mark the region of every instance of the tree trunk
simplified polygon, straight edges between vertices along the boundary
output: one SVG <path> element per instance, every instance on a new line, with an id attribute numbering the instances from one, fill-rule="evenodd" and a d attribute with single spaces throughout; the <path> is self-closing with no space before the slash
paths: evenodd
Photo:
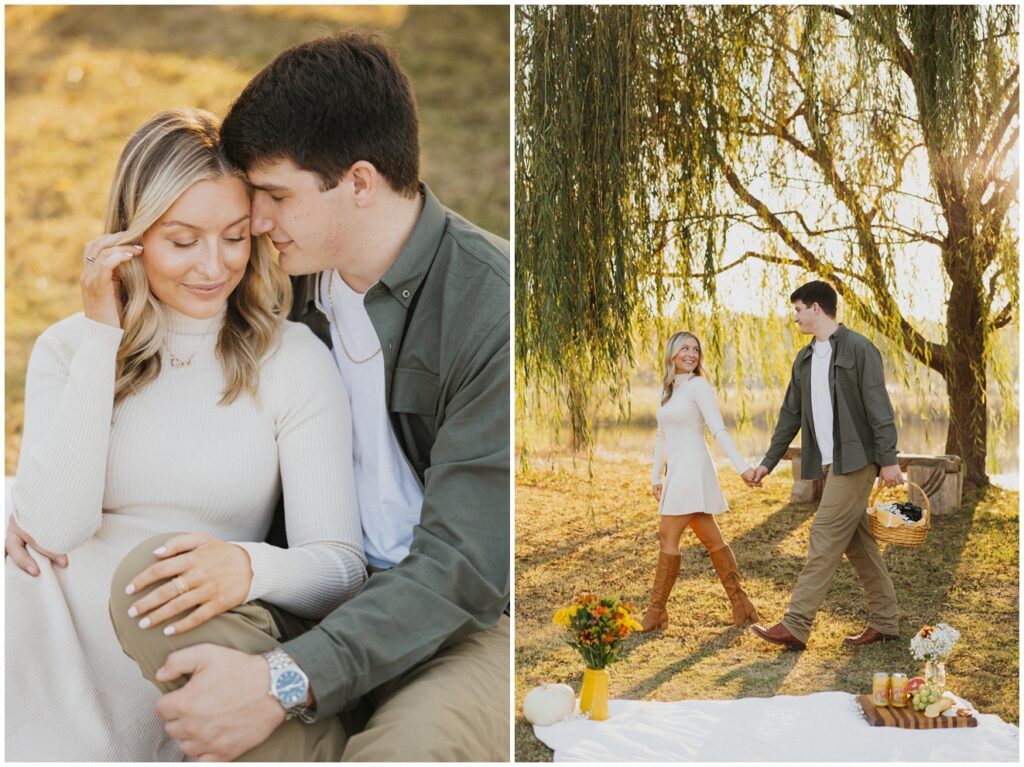
<path id="1" fill-rule="evenodd" d="M 954 276 L 947 310 L 948 352 L 948 364 L 945 375 L 949 406 L 949 422 L 945 453 L 961 456 L 965 480 L 964 490 L 973 489 L 990 484 L 986 472 L 987 442 L 987 378 L 985 365 L 987 340 L 980 283 L 973 285 L 965 275 Z"/>

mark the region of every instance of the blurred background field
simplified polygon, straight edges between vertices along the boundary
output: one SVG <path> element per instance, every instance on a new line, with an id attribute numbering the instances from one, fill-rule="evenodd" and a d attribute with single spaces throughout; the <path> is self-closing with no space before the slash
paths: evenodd
<path id="1" fill-rule="evenodd" d="M 421 115 L 422 177 L 443 203 L 497 235 L 509 237 L 509 9 L 502 6 L 152 6 L 9 6 L 5 9 L 6 49 L 5 438 L 5 474 L 13 474 L 20 446 L 25 368 L 34 339 L 50 324 L 79 310 L 78 272 L 83 244 L 101 233 L 105 202 L 118 153 L 133 130 L 152 115 L 166 108 L 194 105 L 222 115 L 246 82 L 285 48 L 320 35 L 354 27 L 378 32 L 396 48 L 413 85 Z"/>

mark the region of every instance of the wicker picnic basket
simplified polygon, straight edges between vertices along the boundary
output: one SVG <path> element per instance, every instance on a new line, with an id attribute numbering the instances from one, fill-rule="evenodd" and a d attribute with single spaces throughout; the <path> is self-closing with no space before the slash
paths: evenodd
<path id="1" fill-rule="evenodd" d="M 877 542 L 909 546 L 918 546 L 923 543 L 930 528 L 931 505 L 927 495 L 920 486 L 907 480 L 906 485 L 917 489 L 921 496 L 923 509 L 922 519 L 919 524 L 907 525 L 896 527 L 887 527 L 878 520 L 874 511 L 876 497 L 885 486 L 878 482 L 869 497 L 867 509 L 870 531 Z"/>

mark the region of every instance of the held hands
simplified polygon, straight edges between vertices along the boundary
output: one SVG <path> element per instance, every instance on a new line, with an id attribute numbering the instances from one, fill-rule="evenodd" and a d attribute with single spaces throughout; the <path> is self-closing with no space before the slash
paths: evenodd
<path id="1" fill-rule="evenodd" d="M 886 487 L 897 487 L 906 483 L 898 464 L 887 466 L 880 468 L 879 479 Z"/>
<path id="2" fill-rule="evenodd" d="M 168 682 L 185 675 L 191 677 L 185 686 L 160 697 L 155 710 L 165 722 L 165 730 L 168 735 L 179 740 L 184 754 L 202 761 L 231 761 L 263 742 L 285 719 L 285 711 L 270 693 L 270 673 L 266 659 L 261 655 L 250 655 L 239 651 L 210 644 L 199 644 L 171 653 L 156 674 L 158 681 Z"/>
<path id="3" fill-rule="evenodd" d="M 120 328 L 121 322 L 120 281 L 116 271 L 119 266 L 142 252 L 142 245 L 121 244 L 126 232 L 118 232 L 99 237 L 87 243 L 84 250 L 84 262 L 80 280 L 85 316 L 94 321 Z"/>
<path id="4" fill-rule="evenodd" d="M 769 474 L 769 470 L 763 465 L 758 466 L 747 470 L 741 476 L 748 487 L 757 488 L 762 487 L 762 480 Z"/>
<path id="5" fill-rule="evenodd" d="M 167 581 L 133 604 L 129 610 L 129 616 L 140 618 L 139 626 L 144 629 L 157 625 L 193 608 L 197 608 L 181 620 L 162 629 L 166 635 L 180 634 L 196 627 L 219 614 L 242 604 L 248 595 L 253 575 L 248 555 L 243 548 L 201 533 L 189 533 L 172 538 L 153 553 L 161 560 L 133 578 L 126 588 L 126 594 L 138 593 L 154 583 Z"/>
<path id="6" fill-rule="evenodd" d="M 9 555 L 14 563 L 22 570 L 32 576 L 37 576 L 39 572 L 39 567 L 29 551 L 28 546 L 58 566 L 64 568 L 68 567 L 68 559 L 66 555 L 50 552 L 40 547 L 35 540 L 17 525 L 12 516 L 9 520 L 5 538 L 5 556 Z"/>
<path id="7" fill-rule="evenodd" d="M 652 493 L 656 500 L 660 503 L 662 495 L 663 484 L 652 484 Z"/>

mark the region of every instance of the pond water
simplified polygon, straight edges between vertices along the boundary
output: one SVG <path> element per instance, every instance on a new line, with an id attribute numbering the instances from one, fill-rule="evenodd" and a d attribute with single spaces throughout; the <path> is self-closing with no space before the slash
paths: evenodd
<path id="1" fill-rule="evenodd" d="M 651 461 L 656 420 L 652 411 L 636 413 L 629 422 L 618 422 L 613 419 L 598 419 L 594 429 L 595 451 L 610 457 L 619 456 Z M 945 452 L 945 441 L 948 421 L 944 415 L 936 414 L 926 419 L 904 410 L 897 427 L 899 452 L 938 455 Z M 988 472 L 993 483 L 1008 489 L 1019 490 L 1019 466 L 1018 462 L 1019 426 L 1015 425 L 998 439 L 990 439 Z M 772 432 L 768 425 L 768 409 L 750 415 L 749 423 L 737 430 L 735 426 L 737 419 L 726 399 L 723 403 L 723 414 L 742 455 L 752 463 L 758 462 L 769 445 Z M 543 437 L 544 430 L 537 431 L 530 447 L 533 452 L 544 452 L 540 445 L 551 445 L 555 440 Z M 712 454 L 718 466 L 730 466 L 721 448 L 713 442 Z M 562 428 L 560 443 L 566 440 L 568 432 L 567 428 Z M 799 434 L 793 442 L 793 446 L 800 446 Z"/>

